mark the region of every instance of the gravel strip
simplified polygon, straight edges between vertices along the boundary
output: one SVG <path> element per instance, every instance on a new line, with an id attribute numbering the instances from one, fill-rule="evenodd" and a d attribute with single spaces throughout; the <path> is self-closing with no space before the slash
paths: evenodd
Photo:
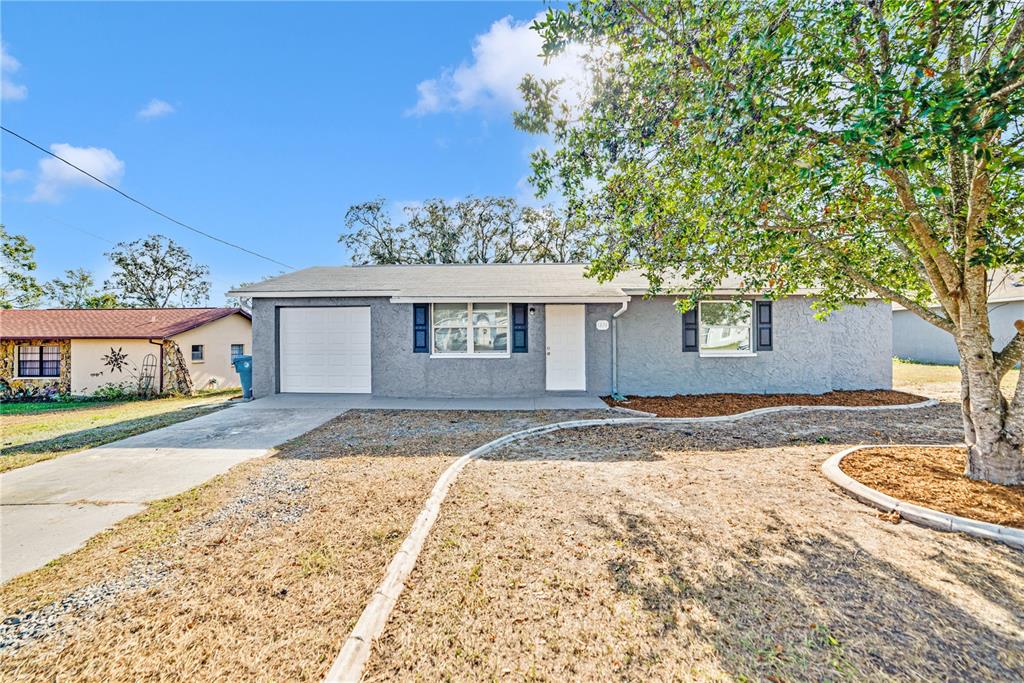
<path id="1" fill-rule="evenodd" d="M 65 635 L 69 616 L 82 617 L 84 613 L 98 609 L 110 601 L 122 596 L 128 592 L 148 589 L 164 579 L 169 571 L 165 562 L 155 562 L 135 565 L 122 577 L 94 584 L 72 592 L 58 601 L 50 602 L 30 612 L 19 608 L 0 622 L 0 653 L 17 650 L 33 641 L 56 635 Z"/>

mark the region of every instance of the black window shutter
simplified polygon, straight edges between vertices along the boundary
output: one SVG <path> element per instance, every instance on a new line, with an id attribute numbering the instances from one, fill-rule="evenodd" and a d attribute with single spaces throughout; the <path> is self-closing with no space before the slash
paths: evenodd
<path id="1" fill-rule="evenodd" d="M 756 351 L 768 351 L 772 350 L 772 301 L 758 301 L 756 304 L 756 317 L 755 321 L 756 333 Z"/>
<path id="2" fill-rule="evenodd" d="M 429 304 L 413 304 L 414 342 L 414 353 L 429 353 Z"/>
<path id="3" fill-rule="evenodd" d="M 511 305 L 512 321 L 511 332 L 512 330 L 512 346 L 511 351 L 514 353 L 528 353 L 528 304 L 517 303 Z"/>
<path id="4" fill-rule="evenodd" d="M 682 314 L 682 350 L 685 352 L 695 352 L 699 350 L 698 339 L 698 330 L 697 309 L 696 307 Z"/>

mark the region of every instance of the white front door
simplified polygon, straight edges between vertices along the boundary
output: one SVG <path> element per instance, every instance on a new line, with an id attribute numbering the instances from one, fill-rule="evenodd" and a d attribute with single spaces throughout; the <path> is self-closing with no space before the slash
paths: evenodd
<path id="1" fill-rule="evenodd" d="M 585 313 L 585 306 L 580 303 L 570 305 L 546 305 L 545 310 L 546 376 L 546 389 L 550 391 L 582 391 L 586 389 Z"/>
<path id="2" fill-rule="evenodd" d="M 280 309 L 279 326 L 280 392 L 351 393 L 371 393 L 371 358 L 370 307 L 287 307 Z"/>

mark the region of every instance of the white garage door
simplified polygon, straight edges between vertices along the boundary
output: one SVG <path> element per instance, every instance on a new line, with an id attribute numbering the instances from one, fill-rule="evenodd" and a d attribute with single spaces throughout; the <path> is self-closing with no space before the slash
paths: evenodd
<path id="1" fill-rule="evenodd" d="M 310 308 L 280 308 L 280 391 L 286 392 L 347 393 L 371 393 L 370 307 L 314 307 Z"/>

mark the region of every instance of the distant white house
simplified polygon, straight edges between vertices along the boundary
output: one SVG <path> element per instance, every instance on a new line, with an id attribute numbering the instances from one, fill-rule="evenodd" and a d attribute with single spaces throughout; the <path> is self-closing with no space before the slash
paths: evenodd
<path id="1" fill-rule="evenodd" d="M 952 335 L 923 320 L 914 313 L 894 303 L 893 307 L 892 344 L 894 357 L 920 362 L 955 365 L 959 364 L 959 355 Z M 1001 349 L 1015 334 L 1014 321 L 1024 319 L 1024 277 L 1020 274 L 1013 274 L 996 270 L 991 277 L 989 300 L 989 315 L 994 349 Z"/>

